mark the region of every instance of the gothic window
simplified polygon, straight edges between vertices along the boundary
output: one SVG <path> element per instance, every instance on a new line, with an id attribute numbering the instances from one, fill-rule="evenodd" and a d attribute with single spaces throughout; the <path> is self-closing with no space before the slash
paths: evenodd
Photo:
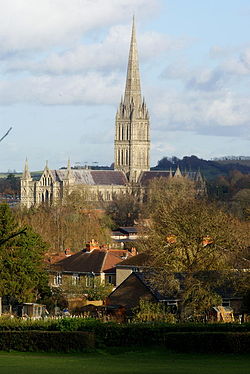
<path id="1" fill-rule="evenodd" d="M 126 148 L 126 165 L 129 165 L 128 154 L 128 150 Z"/>
<path id="2" fill-rule="evenodd" d="M 123 159 L 123 148 L 121 151 L 121 165 L 123 165 L 124 164 Z"/>

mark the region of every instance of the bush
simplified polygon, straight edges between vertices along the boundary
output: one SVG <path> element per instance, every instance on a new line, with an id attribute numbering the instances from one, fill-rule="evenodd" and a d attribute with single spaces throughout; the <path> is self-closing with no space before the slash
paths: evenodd
<path id="1" fill-rule="evenodd" d="M 78 351 L 80 352 L 87 351 L 94 348 L 95 344 L 94 334 L 87 332 L 72 332 L 38 331 L 5 331 L 0 333 L 0 350 L 9 351 L 9 350 L 24 351 L 67 352 Z"/>
<path id="2" fill-rule="evenodd" d="M 209 353 L 232 353 L 243 354 L 250 353 L 250 332 L 243 333 L 227 332 L 193 332 L 189 333 L 185 332 L 174 333 L 168 333 L 164 335 L 164 346 L 169 349 L 181 352 Z"/>
<path id="3" fill-rule="evenodd" d="M 250 353 L 250 324 L 178 324 L 156 323 L 142 323 L 120 324 L 111 322 L 105 323 L 98 320 L 78 318 L 66 318 L 57 320 L 52 319 L 35 321 L 11 320 L 0 320 L 0 350 L 7 350 L 12 349 L 22 351 L 58 351 L 62 352 L 75 351 L 81 351 L 95 347 L 109 347 L 114 346 L 119 347 L 148 346 L 162 346 L 168 349 L 184 352 L 242 353 Z"/>
<path id="4" fill-rule="evenodd" d="M 106 330 L 114 330 L 123 328 L 130 329 L 143 329 L 143 331 L 149 331 L 149 335 L 154 329 L 159 329 L 165 332 L 197 332 L 201 331 L 208 332 L 227 332 L 245 332 L 250 331 L 250 323 L 239 324 L 235 323 L 215 323 L 211 324 L 197 323 L 175 323 L 177 324 L 162 322 L 141 322 L 126 324 L 122 324 L 111 322 L 104 323 L 99 320 L 91 318 L 69 318 L 53 319 L 35 320 L 7 319 L 0 317 L 0 331 L 26 331 L 30 330 L 51 331 L 92 331 L 98 334 L 102 329 L 106 334 Z"/>

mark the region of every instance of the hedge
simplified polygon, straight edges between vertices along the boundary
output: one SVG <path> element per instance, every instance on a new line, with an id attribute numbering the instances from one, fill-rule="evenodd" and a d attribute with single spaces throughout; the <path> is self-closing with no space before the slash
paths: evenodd
<path id="1" fill-rule="evenodd" d="M 23 351 L 27 351 L 62 352 L 82 352 L 91 350 L 95 347 L 95 343 L 94 334 L 89 332 L 67 332 L 45 331 L 2 331 L 0 334 L 0 350 L 8 351 L 10 350 Z"/>
<path id="2" fill-rule="evenodd" d="M 142 329 L 138 335 L 136 330 L 130 330 L 121 328 L 116 330 L 116 335 L 113 329 L 107 330 L 108 334 L 102 336 L 87 332 L 69 332 L 47 331 L 8 331 L 0 332 L 0 350 L 32 351 L 71 352 L 84 352 L 92 350 L 96 348 L 114 347 L 164 347 L 170 350 L 181 352 L 208 353 L 233 353 L 242 354 L 250 353 L 250 333 L 220 332 L 168 332 L 151 330 L 151 334 L 142 335 Z"/>
<path id="3" fill-rule="evenodd" d="M 164 332 L 228 332 L 246 332 L 250 331 L 250 323 L 239 324 L 233 323 L 218 323 L 210 324 L 187 323 L 183 324 L 179 323 L 173 324 L 153 322 L 122 324 L 111 322 L 104 323 L 99 320 L 94 319 L 78 318 L 47 319 L 43 320 L 31 320 L 9 319 L 0 318 L 0 331 L 26 331 L 30 330 L 53 331 L 92 331 L 94 332 L 102 330 L 106 331 L 107 328 L 116 330 L 121 328 L 134 329 L 150 329 L 159 329 L 164 330 Z"/>

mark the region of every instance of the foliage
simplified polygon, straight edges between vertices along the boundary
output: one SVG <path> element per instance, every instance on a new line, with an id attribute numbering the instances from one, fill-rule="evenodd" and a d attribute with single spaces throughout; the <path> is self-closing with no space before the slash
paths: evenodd
<path id="1" fill-rule="evenodd" d="M 191 352 L 242 353 L 250 353 L 250 332 L 244 332 L 239 333 L 235 332 L 166 332 L 158 327 L 138 326 L 132 324 L 127 326 L 105 326 L 106 333 L 102 335 L 96 331 L 97 335 L 90 332 L 74 331 L 19 331 L 4 331 L 0 332 L 0 350 L 35 351 L 69 352 L 76 351 L 84 351 L 88 349 L 94 348 L 96 343 L 100 346 L 132 347 L 145 346 L 143 347 L 154 346 L 156 347 L 163 346 L 169 349 L 181 352 Z"/>
<path id="2" fill-rule="evenodd" d="M 134 321 L 139 322 L 146 322 L 151 321 L 149 322 L 158 321 L 172 323 L 176 322 L 175 321 L 175 316 L 172 314 L 168 312 L 163 304 L 157 303 L 153 303 L 146 300 L 140 299 L 139 306 L 136 310 L 136 313 L 134 317 Z"/>
<path id="3" fill-rule="evenodd" d="M 88 277 L 88 286 L 86 286 L 86 278 L 82 277 L 74 283 L 72 283 L 72 277 L 64 277 L 62 287 L 63 294 L 67 295 L 67 297 L 73 296 L 78 297 L 85 297 L 89 300 L 105 300 L 106 298 L 112 291 L 114 286 L 111 284 L 106 284 L 98 277 Z"/>
<path id="4" fill-rule="evenodd" d="M 8 351 L 10 350 L 35 352 L 39 351 L 50 352 L 71 352 L 75 351 L 80 352 L 88 350 L 93 349 L 95 344 L 94 337 L 90 332 L 68 332 L 46 331 L 0 331 L 0 350 Z"/>
<path id="5" fill-rule="evenodd" d="M 121 226 L 133 226 L 135 221 L 138 219 L 140 211 L 140 205 L 138 197 L 136 193 L 133 194 L 128 193 L 124 194 L 120 194 L 114 196 L 112 201 L 110 202 L 106 208 L 106 212 L 109 217 L 113 220 L 114 224 L 113 228 Z"/>
<path id="6" fill-rule="evenodd" d="M 0 247 L 0 269 L 1 273 L 0 284 L 0 289 L 1 295 L 9 298 L 10 305 L 15 299 L 19 302 L 35 301 L 38 296 L 38 289 L 48 283 L 47 274 L 43 267 L 43 256 L 48 247 L 46 245 L 42 240 L 40 236 L 36 234 L 29 228 L 26 230 L 20 230 L 22 234 L 13 236 L 13 233 L 18 232 L 19 228 L 9 207 L 6 204 L 0 205 L 0 234 L 1 238 L 10 237 L 10 239 L 4 242 Z"/>
<path id="7" fill-rule="evenodd" d="M 148 226 L 145 230 L 145 238 L 141 244 L 142 249 L 150 255 L 150 265 L 156 270 L 151 277 L 151 283 L 163 295 L 169 294 L 176 295 L 176 284 L 172 289 L 170 283 L 166 281 L 170 274 L 176 273 L 187 274 L 181 282 L 180 286 L 184 292 L 178 293 L 179 297 L 183 298 L 183 307 L 197 314 L 204 312 L 209 307 L 216 304 L 218 300 L 212 288 L 212 284 L 208 282 L 206 277 L 198 280 L 192 275 L 197 273 L 226 270 L 231 269 L 232 265 L 237 263 L 242 254 L 247 248 L 249 244 L 249 235 L 240 221 L 231 215 L 226 213 L 215 204 L 204 199 L 196 198 L 193 183 L 183 178 L 175 178 L 165 183 L 160 179 L 153 182 L 151 186 L 151 197 L 146 212 L 148 219 Z M 196 297 L 198 292 L 200 298 Z M 204 300 L 201 304 L 199 300 Z"/>
<path id="8" fill-rule="evenodd" d="M 222 299 L 216 292 L 212 291 L 212 287 L 207 282 L 203 282 L 193 275 L 189 275 L 188 279 L 186 279 L 185 286 L 182 297 L 182 309 L 181 307 L 182 314 L 181 319 L 183 320 L 204 321 L 206 320 L 206 315 L 213 306 L 222 305 Z"/>
<path id="9" fill-rule="evenodd" d="M 10 173 L 7 177 L 4 178 L 0 178 L 0 193 L 2 193 L 12 195 L 18 194 L 20 190 L 20 177 L 16 177 L 14 174 Z"/>
<path id="10" fill-rule="evenodd" d="M 56 319 L 52 318 L 48 318 L 39 320 L 25 320 L 16 318 L 12 319 L 1 316 L 0 319 L 0 331 L 26 331 L 30 330 L 43 331 L 91 331 L 104 336 L 109 331 L 114 334 L 116 330 L 118 335 L 122 329 L 126 328 L 133 331 L 138 330 L 148 331 L 149 336 L 152 330 L 167 332 L 250 332 L 250 323 L 245 323 L 241 324 L 237 323 L 194 323 L 190 322 L 182 323 L 178 323 L 154 322 L 121 324 L 113 322 L 102 322 L 98 319 L 86 318 L 70 318 L 68 317 Z"/>
<path id="11" fill-rule="evenodd" d="M 195 171 L 200 170 L 205 177 L 205 178 L 209 180 L 214 179 L 222 175 L 227 176 L 233 171 L 238 171 L 241 173 L 250 174 L 250 167 L 249 162 L 244 164 L 237 162 L 236 163 L 232 161 L 227 163 L 220 162 L 212 160 L 206 160 L 198 158 L 197 156 L 192 155 L 190 156 L 186 156 L 181 159 L 174 157 L 170 158 L 164 157 L 160 160 L 159 159 L 157 166 L 153 169 L 164 170 L 169 170 L 171 167 L 174 171 L 178 165 L 181 170 L 190 170 Z"/>
<path id="12" fill-rule="evenodd" d="M 28 224 L 46 240 L 50 246 L 51 250 L 58 251 L 62 251 L 69 247 L 72 250 L 78 250 L 84 246 L 89 241 L 93 238 L 103 244 L 110 242 L 109 227 L 109 223 L 105 222 L 104 215 L 100 210 L 96 210 L 92 207 L 88 206 L 83 196 L 75 191 L 62 202 L 52 206 L 44 205 L 40 205 L 39 207 L 26 210 L 22 209 L 16 212 L 17 217 L 22 224 Z"/>
<path id="13" fill-rule="evenodd" d="M 61 308 L 59 309 L 62 310 L 68 307 L 68 302 L 64 295 L 62 291 L 59 287 L 50 287 L 47 285 L 43 286 L 45 287 L 39 288 L 39 299 L 37 300 L 40 304 L 44 304 L 49 313 L 54 314 L 55 311 L 55 307 Z"/>

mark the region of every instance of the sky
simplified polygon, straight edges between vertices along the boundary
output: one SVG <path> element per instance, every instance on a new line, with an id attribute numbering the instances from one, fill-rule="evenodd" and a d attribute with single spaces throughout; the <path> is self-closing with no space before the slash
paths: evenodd
<path id="1" fill-rule="evenodd" d="M 59 168 L 66 165 L 69 157 L 72 165 L 110 165 L 114 158 L 114 143 L 115 114 L 124 90 L 131 30 L 132 16 L 135 15 L 142 91 L 149 109 L 151 120 L 151 166 L 163 157 L 194 155 L 207 159 L 229 155 L 250 155 L 250 0 L 92 0 L 0 0 L 0 137 L 12 126 L 11 132 L 0 144 L 0 171 L 14 170 L 21 171 L 27 156 L 31 170 L 42 170 L 47 159 L 50 168 Z"/>

